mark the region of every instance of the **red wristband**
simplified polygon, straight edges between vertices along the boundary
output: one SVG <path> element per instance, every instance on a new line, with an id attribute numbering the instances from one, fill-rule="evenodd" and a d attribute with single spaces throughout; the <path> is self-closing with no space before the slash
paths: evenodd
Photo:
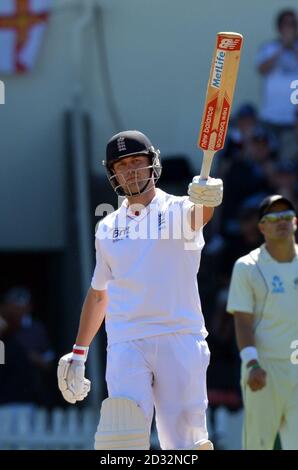
<path id="1" fill-rule="evenodd" d="M 75 344 L 73 347 L 72 355 L 72 359 L 85 362 L 87 359 L 89 347 L 81 346 L 79 346 Z"/>

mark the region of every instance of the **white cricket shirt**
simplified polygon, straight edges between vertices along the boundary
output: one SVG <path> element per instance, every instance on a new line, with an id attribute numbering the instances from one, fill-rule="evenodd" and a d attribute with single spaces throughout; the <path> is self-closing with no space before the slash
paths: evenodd
<path id="1" fill-rule="evenodd" d="M 201 334 L 204 339 L 207 335 L 202 314 L 197 284 L 197 274 L 200 263 L 201 251 L 204 245 L 202 229 L 196 232 L 191 231 L 186 220 L 186 215 L 192 205 L 188 198 L 174 196 L 157 189 L 156 195 L 137 217 L 125 199 L 119 209 L 105 217 L 99 224 L 96 234 L 96 265 L 91 285 L 96 290 L 108 290 L 109 301 L 106 317 L 106 327 L 109 344 L 175 332 Z"/>
<path id="2" fill-rule="evenodd" d="M 273 259 L 263 244 L 261 247 L 238 259 L 234 266 L 228 300 L 227 311 L 233 314 L 236 311 L 254 314 L 254 331 L 257 350 L 263 357 L 289 360 L 292 352 L 291 345 L 292 341 L 298 340 L 298 253 L 291 262 L 282 263 Z"/>

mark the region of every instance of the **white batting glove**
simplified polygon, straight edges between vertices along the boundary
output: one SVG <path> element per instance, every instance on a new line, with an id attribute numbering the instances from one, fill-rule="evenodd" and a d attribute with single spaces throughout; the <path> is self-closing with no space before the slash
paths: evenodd
<path id="1" fill-rule="evenodd" d="M 85 362 L 87 358 L 88 351 L 88 347 L 74 346 L 73 352 L 65 355 L 60 358 L 57 371 L 58 381 L 58 386 L 65 400 L 70 403 L 74 404 L 78 401 L 82 401 L 88 394 L 90 390 L 91 384 L 89 380 L 85 378 Z"/>
<path id="2" fill-rule="evenodd" d="M 204 180 L 200 179 L 200 176 L 195 176 L 191 182 L 188 187 L 188 193 L 190 201 L 196 204 L 202 205 L 208 207 L 215 207 L 220 205 L 222 201 L 223 195 L 223 180 L 219 179 L 208 177 L 208 180 Z"/>

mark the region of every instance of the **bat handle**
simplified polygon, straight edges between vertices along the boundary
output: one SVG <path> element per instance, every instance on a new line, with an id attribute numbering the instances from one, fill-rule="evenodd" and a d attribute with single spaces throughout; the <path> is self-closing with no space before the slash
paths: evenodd
<path id="1" fill-rule="evenodd" d="M 210 150 L 205 150 L 203 154 L 203 158 L 200 175 L 200 178 L 204 180 L 207 180 L 209 176 L 213 159 L 215 152 L 216 151 Z"/>

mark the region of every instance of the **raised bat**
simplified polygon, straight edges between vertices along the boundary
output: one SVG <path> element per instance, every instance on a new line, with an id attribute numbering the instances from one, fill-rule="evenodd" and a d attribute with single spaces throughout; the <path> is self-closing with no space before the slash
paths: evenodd
<path id="1" fill-rule="evenodd" d="M 243 35 L 233 32 L 218 32 L 211 68 L 200 132 L 197 145 L 204 152 L 200 176 L 203 179 L 208 179 L 214 154 L 218 151 L 223 148 L 227 131 L 232 104 L 235 86 L 237 79 L 241 50 L 243 42 Z"/>

